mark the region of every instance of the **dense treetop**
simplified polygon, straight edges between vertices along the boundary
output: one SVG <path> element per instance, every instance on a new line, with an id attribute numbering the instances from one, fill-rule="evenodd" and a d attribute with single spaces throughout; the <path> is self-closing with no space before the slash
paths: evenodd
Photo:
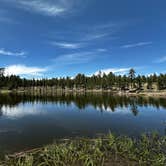
<path id="1" fill-rule="evenodd" d="M 65 88 L 72 89 L 92 89 L 115 90 L 113 89 L 120 90 L 128 90 L 135 89 L 140 90 L 146 87 L 148 89 L 153 89 L 155 84 L 158 90 L 161 90 L 166 89 L 166 74 L 162 74 L 158 75 L 154 74 L 149 76 L 141 75 L 136 75 L 136 73 L 134 69 L 130 69 L 129 73 L 126 75 L 115 75 L 115 74 L 111 72 L 107 75 L 104 73 L 99 72 L 99 74 L 98 75 L 86 76 L 84 74 L 80 74 L 80 73 L 74 78 L 66 77 L 60 78 L 44 79 L 40 80 L 32 79 L 23 79 L 18 76 L 4 76 L 4 69 L 0 67 L 0 88 L 15 89 L 22 87 L 26 88 L 27 87 L 51 87 L 65 89 Z"/>

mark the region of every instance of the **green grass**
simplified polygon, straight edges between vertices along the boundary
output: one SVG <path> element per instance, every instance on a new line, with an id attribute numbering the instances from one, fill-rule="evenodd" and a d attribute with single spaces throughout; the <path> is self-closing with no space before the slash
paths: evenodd
<path id="1" fill-rule="evenodd" d="M 10 156 L 6 156 L 4 160 L 0 165 L 3 166 L 105 166 L 117 165 L 121 166 L 126 165 L 155 166 L 166 166 L 166 136 L 159 136 L 155 133 L 149 135 L 144 134 L 139 138 L 130 138 L 125 136 L 121 136 L 117 137 L 112 134 L 108 134 L 108 135 L 102 138 L 90 139 L 78 139 L 65 141 L 61 143 L 56 143 L 33 151 L 17 154 Z"/>

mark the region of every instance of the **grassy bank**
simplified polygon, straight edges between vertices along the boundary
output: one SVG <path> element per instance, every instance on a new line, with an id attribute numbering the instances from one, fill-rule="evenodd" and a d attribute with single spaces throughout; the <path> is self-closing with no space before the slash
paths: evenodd
<path id="1" fill-rule="evenodd" d="M 22 93 L 32 95 L 49 95 L 66 94 L 77 94 L 92 93 L 96 94 L 109 93 L 116 95 L 124 96 L 137 96 L 154 97 L 160 97 L 165 98 L 166 96 L 166 90 L 156 90 L 152 91 L 148 90 L 135 91 L 131 92 L 129 91 L 113 90 L 91 89 L 83 90 L 85 89 L 72 89 L 74 90 L 68 89 L 56 89 L 49 87 L 45 88 L 28 88 L 24 89 L 20 88 L 12 90 L 3 89 L 2 91 L 0 88 L 0 94 L 18 93 L 18 94 Z"/>
<path id="2" fill-rule="evenodd" d="M 111 134 L 107 136 L 102 138 L 92 139 L 83 139 L 67 140 L 60 143 L 55 143 L 42 148 L 31 150 L 33 151 L 24 152 L 12 155 L 6 156 L 4 161 L 1 162 L 0 166 L 80 166 L 100 166 L 104 166 L 119 165 L 119 166 L 132 165 L 132 166 L 137 165 L 166 166 L 166 137 L 161 137 L 154 133 L 150 135 L 143 135 L 139 138 L 136 139 L 123 136 L 117 137 Z"/>

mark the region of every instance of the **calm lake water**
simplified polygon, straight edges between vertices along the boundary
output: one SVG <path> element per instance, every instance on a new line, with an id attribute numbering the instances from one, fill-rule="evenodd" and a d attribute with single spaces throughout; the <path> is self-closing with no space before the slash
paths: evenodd
<path id="1" fill-rule="evenodd" d="M 0 151 L 4 153 L 9 152 L 14 152 L 37 147 L 51 143 L 55 140 L 61 138 L 67 138 L 84 136 L 87 137 L 93 137 L 99 134 L 106 134 L 110 131 L 114 133 L 133 136 L 137 136 L 144 132 L 158 131 L 163 136 L 166 132 L 166 99 L 134 97 L 126 97 L 114 96 L 110 94 L 83 94 L 81 95 L 63 94 L 50 97 L 40 96 L 17 95 L 12 94 L 10 95 L 0 95 Z"/>

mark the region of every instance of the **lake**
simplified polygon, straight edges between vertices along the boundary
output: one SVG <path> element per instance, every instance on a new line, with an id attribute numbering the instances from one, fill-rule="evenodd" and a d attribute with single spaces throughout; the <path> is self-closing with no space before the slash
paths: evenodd
<path id="1" fill-rule="evenodd" d="M 107 134 L 108 132 L 112 132 L 118 135 L 127 135 L 136 137 L 145 132 L 149 132 L 156 131 L 162 135 L 166 134 L 166 99 L 158 98 L 129 97 L 123 96 L 116 96 L 107 93 L 101 94 L 89 94 L 62 94 L 51 96 L 37 96 L 21 94 L 0 95 L 0 149 L 1 153 L 11 153 L 42 146 L 53 142 L 58 139 L 64 138 L 85 137 L 94 137 L 101 134 Z"/>

